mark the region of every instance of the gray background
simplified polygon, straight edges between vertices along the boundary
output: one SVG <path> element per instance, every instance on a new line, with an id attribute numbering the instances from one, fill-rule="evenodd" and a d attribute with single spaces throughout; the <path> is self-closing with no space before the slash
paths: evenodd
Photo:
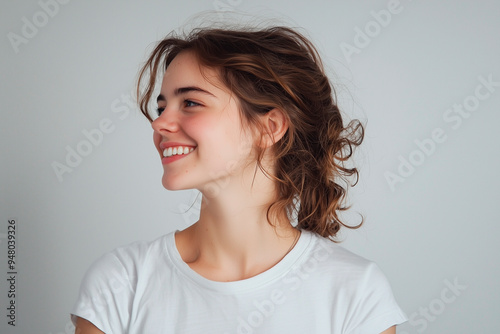
<path id="1" fill-rule="evenodd" d="M 499 156 L 500 86 L 478 88 L 482 99 L 473 98 L 481 78 L 500 82 L 500 4 L 495 1 L 401 1 L 387 23 L 379 24 L 371 12 L 389 11 L 391 2 L 229 0 L 185 1 L 69 1 L 35 0 L 10 2 L 2 0 L 0 15 L 1 98 L 0 147 L 1 162 L 0 241 L 0 333 L 71 333 L 68 311 L 75 300 L 83 274 L 90 264 L 104 252 L 138 239 L 149 240 L 173 230 L 184 228 L 196 220 L 196 210 L 183 213 L 195 198 L 194 192 L 168 192 L 161 187 L 162 168 L 152 143 L 150 125 L 129 101 L 138 69 L 155 42 L 171 30 L 189 23 L 189 18 L 202 11 L 213 11 L 216 17 L 231 17 L 225 9 L 263 18 L 279 18 L 280 22 L 304 29 L 318 47 L 338 89 L 340 106 L 349 118 L 358 118 L 367 123 L 366 141 L 355 157 L 361 170 L 361 182 L 349 192 L 353 209 L 345 218 L 354 225 L 358 220 L 357 211 L 367 218 L 363 229 L 341 233 L 345 247 L 378 263 L 391 283 L 398 302 L 412 320 L 397 329 L 399 333 L 496 333 L 499 329 L 500 300 L 499 269 L 500 258 L 498 197 L 500 160 Z M 8 218 L 17 218 L 17 327 L 7 326 L 6 237 Z M 87 149 L 85 132 L 97 128 L 107 121 L 111 127 L 72 170 L 57 177 L 52 164 L 66 164 L 68 149 Z M 388 172 L 397 174 L 402 158 L 419 165 L 391 188 L 386 178 Z M 416 143 L 432 136 L 433 131 L 441 131 L 443 139 L 427 154 L 420 152 Z M 449 109 L 465 104 L 474 111 L 465 117 L 450 114 Z M 15 35 L 26 40 L 16 46 L 8 39 Z M 361 38 L 359 31 L 368 33 L 369 43 Z M 358 48 L 349 56 L 342 48 Z"/>

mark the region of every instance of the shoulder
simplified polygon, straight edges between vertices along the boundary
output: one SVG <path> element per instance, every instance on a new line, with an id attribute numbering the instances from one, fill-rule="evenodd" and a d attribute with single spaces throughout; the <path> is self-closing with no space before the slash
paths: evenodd
<path id="1" fill-rule="evenodd" d="M 135 296 L 139 279 L 146 268 L 164 253 L 166 239 L 170 233 L 150 242 L 140 241 L 119 247 L 101 256 L 88 268 L 82 280 L 77 300 L 71 312 L 73 322 L 77 321 L 76 316 L 88 320 L 104 332 L 112 332 L 112 329 L 120 329 L 119 332 L 126 332 L 127 318 L 130 313 Z"/>
<path id="2" fill-rule="evenodd" d="M 123 281 L 127 280 L 132 281 L 137 271 L 147 262 L 148 258 L 159 256 L 164 250 L 165 241 L 169 234 L 168 234 L 151 241 L 138 241 L 125 245 L 116 248 L 111 251 L 106 253 L 93 262 L 87 271 L 85 278 L 93 280 L 103 278 L 115 279 Z"/>
<path id="3" fill-rule="evenodd" d="M 350 328 L 349 333 L 364 333 L 373 332 L 377 329 L 379 333 L 393 325 L 402 323 L 408 319 L 395 300 L 389 281 L 378 265 L 374 262 L 356 254 L 329 239 L 318 236 L 313 236 L 314 243 L 309 261 L 316 261 L 320 278 L 329 293 L 331 300 L 338 306 L 342 305 L 343 312 L 342 317 L 349 320 L 346 328 Z"/>
<path id="4" fill-rule="evenodd" d="M 336 288 L 341 287 L 342 290 L 354 296 L 362 294 L 367 290 L 375 287 L 381 291 L 390 291 L 390 287 L 386 277 L 378 265 L 373 261 L 356 254 L 331 240 L 317 235 L 312 236 L 313 243 L 310 254 L 307 261 L 310 264 L 304 264 L 310 266 L 315 264 L 318 268 L 318 274 L 322 276 L 324 280 L 331 282 Z"/>
<path id="5" fill-rule="evenodd" d="M 359 276 L 360 278 L 372 272 L 377 271 L 378 267 L 373 261 L 365 258 L 343 247 L 341 244 L 333 242 L 332 240 L 310 232 L 311 236 L 311 243 L 310 252 L 308 257 L 309 261 L 318 262 L 323 270 L 329 270 L 340 274 L 347 274 L 351 276 Z"/>

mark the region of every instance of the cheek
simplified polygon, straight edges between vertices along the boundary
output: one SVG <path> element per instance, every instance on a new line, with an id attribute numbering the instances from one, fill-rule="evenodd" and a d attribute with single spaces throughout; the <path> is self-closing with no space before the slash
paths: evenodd
<path id="1" fill-rule="evenodd" d="M 182 120 L 182 126 L 181 124 L 182 129 L 188 136 L 195 137 L 201 137 L 204 133 L 209 132 L 216 124 L 208 117 L 201 117 L 201 115 L 197 117 L 186 118 Z"/>
<path id="2" fill-rule="evenodd" d="M 215 116 L 213 115 L 198 115 L 201 117 L 194 117 L 183 121 L 183 129 L 187 135 L 197 143 L 201 149 L 199 152 L 205 159 L 207 154 L 212 164 L 220 168 L 221 164 L 246 161 L 252 155 L 255 145 L 255 140 L 247 129 L 242 129 L 239 118 L 235 117 L 230 117 L 225 114 Z"/>

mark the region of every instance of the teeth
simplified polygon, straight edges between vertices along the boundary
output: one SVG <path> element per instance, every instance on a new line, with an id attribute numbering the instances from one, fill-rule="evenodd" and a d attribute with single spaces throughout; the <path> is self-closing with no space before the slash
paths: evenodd
<path id="1" fill-rule="evenodd" d="M 184 147 L 180 146 L 178 147 L 170 147 L 164 150 L 163 152 L 163 156 L 165 157 L 169 157 L 175 155 L 180 155 L 187 154 L 193 151 L 195 149 L 191 147 Z"/>

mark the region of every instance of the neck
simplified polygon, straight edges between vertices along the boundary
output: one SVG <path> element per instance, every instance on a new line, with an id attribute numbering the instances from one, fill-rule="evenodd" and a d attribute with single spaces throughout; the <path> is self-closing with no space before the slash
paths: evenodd
<path id="1" fill-rule="evenodd" d="M 203 263 L 203 266 L 225 271 L 227 276 L 238 279 L 250 277 L 270 268 L 282 259 L 287 253 L 297 240 L 299 233 L 290 223 L 286 217 L 279 217 L 270 222 L 276 227 L 271 226 L 267 219 L 267 212 L 269 205 L 276 199 L 276 190 L 273 182 L 259 171 L 255 175 L 250 187 L 242 187 L 242 180 L 229 180 L 215 196 L 203 193 L 202 203 L 199 221 L 190 227 L 193 250 L 191 262 Z"/>

